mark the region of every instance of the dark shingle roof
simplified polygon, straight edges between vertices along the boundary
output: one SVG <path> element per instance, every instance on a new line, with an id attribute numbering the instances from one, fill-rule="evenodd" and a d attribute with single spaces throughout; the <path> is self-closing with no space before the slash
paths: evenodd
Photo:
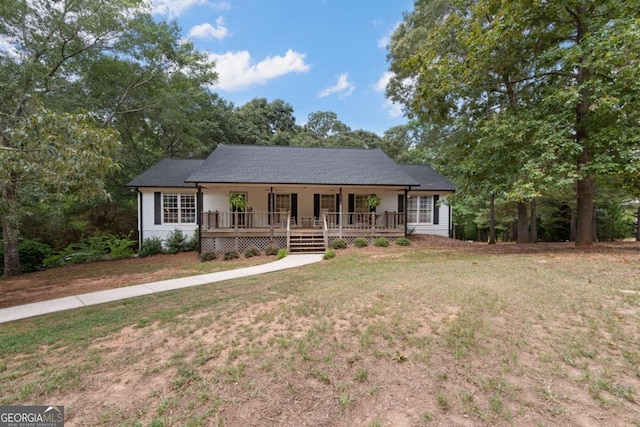
<path id="1" fill-rule="evenodd" d="M 414 165 L 406 164 L 400 164 L 399 166 L 409 175 L 415 179 L 420 185 L 417 187 L 413 187 L 412 190 L 448 191 L 455 191 L 457 186 L 442 175 L 434 170 L 430 166 L 423 164 Z"/>
<path id="2" fill-rule="evenodd" d="M 398 165 L 379 149 L 321 148 L 283 146 L 242 146 L 220 145 L 211 154 L 186 180 L 187 182 L 208 183 L 249 183 L 355 185 L 395 185 L 402 186 L 417 185 L 416 181 L 404 172 Z"/>
<path id="3" fill-rule="evenodd" d="M 125 186 L 130 187 L 195 187 L 195 184 L 185 182 L 186 178 L 203 163 L 204 159 L 176 159 L 168 158 L 162 160 L 152 167 L 134 179 Z"/>

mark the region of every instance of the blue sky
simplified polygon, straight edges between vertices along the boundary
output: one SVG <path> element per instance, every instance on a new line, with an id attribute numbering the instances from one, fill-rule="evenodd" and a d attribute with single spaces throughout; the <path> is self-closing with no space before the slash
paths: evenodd
<path id="1" fill-rule="evenodd" d="M 317 111 L 334 111 L 340 120 L 352 128 L 372 131 L 382 135 L 388 128 L 407 122 L 399 107 L 390 103 L 384 96 L 384 86 L 388 76 L 388 69 L 386 44 L 395 27 L 402 19 L 402 13 L 413 8 L 413 1 L 397 0 L 199 0 L 152 0 L 154 14 L 159 18 L 176 21 L 182 28 L 183 36 L 193 42 L 198 50 L 208 53 L 215 61 L 220 80 L 213 90 L 221 96 L 239 106 L 255 98 L 266 98 L 270 101 L 280 98 L 292 105 L 298 124 L 305 123 L 309 113 Z"/>

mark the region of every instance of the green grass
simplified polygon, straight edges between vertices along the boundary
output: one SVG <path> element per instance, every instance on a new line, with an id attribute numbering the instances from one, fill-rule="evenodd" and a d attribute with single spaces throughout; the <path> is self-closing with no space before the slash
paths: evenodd
<path id="1" fill-rule="evenodd" d="M 94 419 L 74 419 L 78 424 L 107 425 L 189 425 L 242 425 L 244 413 L 259 407 L 266 424 L 283 424 L 315 414 L 332 419 L 336 425 L 393 425 L 389 412 L 415 414 L 409 425 L 446 425 L 449 417 L 468 417 L 475 425 L 568 425 L 585 410 L 583 402 L 589 402 L 595 413 L 619 424 L 633 425 L 638 396 L 640 349 L 640 299 L 618 292 L 624 289 L 635 289 L 640 272 L 640 255 L 634 252 L 611 254 L 585 253 L 489 254 L 393 245 L 389 248 L 342 253 L 332 260 L 297 269 L 165 293 L 9 323 L 0 328 L 0 405 L 55 401 L 62 396 L 94 392 L 97 380 L 106 390 L 110 384 L 121 386 L 135 397 L 125 407 L 110 401 L 109 393 L 96 393 L 95 401 L 82 400 L 102 408 Z M 69 409 L 70 414 L 88 413 L 87 407 Z M 349 418 L 360 413 L 371 414 L 369 420 Z"/>

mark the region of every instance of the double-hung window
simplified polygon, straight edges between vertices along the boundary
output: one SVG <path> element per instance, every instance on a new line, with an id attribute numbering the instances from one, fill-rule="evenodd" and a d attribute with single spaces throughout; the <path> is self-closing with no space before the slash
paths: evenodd
<path id="1" fill-rule="evenodd" d="M 408 223 L 417 224 L 433 224 L 433 196 L 412 196 L 407 199 L 407 205 Z"/>
<path id="2" fill-rule="evenodd" d="M 196 194 L 169 193 L 163 193 L 163 223 L 168 224 L 194 224 L 196 221 Z"/>
<path id="3" fill-rule="evenodd" d="M 290 194 L 275 194 L 275 205 L 274 207 L 276 212 L 283 212 L 290 211 L 291 209 L 291 198 Z"/>
<path id="4" fill-rule="evenodd" d="M 327 212 L 337 212 L 336 201 L 336 196 L 333 194 L 321 194 L 320 197 L 320 211 L 324 210 Z"/>
<path id="5" fill-rule="evenodd" d="M 356 213 L 367 213 L 370 211 L 367 202 L 367 200 L 369 196 L 364 194 L 356 194 L 354 200 L 355 204 L 354 208 Z"/>

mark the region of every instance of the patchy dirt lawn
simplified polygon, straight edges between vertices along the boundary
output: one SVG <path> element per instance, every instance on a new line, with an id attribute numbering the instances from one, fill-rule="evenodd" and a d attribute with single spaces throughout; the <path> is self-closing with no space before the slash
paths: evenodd
<path id="1" fill-rule="evenodd" d="M 65 404 L 68 426 L 399 426 L 640 426 L 640 246 L 636 243 L 601 243 L 587 250 L 576 250 L 571 244 L 501 245 L 489 246 L 429 237 L 415 237 L 410 248 L 350 248 L 338 252 L 335 259 L 299 269 L 148 297 L 12 323 L 0 330 L 0 404 Z M 74 267 L 53 277 L 38 273 L 10 282 L 28 298 L 27 288 L 63 287 L 78 282 L 65 291 L 76 293 L 86 279 L 91 291 L 201 271 L 198 262 L 186 255 L 158 258 L 156 267 L 133 260 L 109 267 L 104 263 Z M 14 296 L 4 301 L 25 301 Z"/>
<path id="2" fill-rule="evenodd" d="M 0 308 L 80 294 L 186 276 L 244 267 L 274 261 L 275 257 L 260 256 L 247 259 L 243 258 L 232 260 L 217 260 L 201 263 L 196 252 L 185 252 L 176 254 L 162 254 L 144 258 L 137 258 L 72 265 L 23 275 L 16 278 L 0 279 Z"/>

